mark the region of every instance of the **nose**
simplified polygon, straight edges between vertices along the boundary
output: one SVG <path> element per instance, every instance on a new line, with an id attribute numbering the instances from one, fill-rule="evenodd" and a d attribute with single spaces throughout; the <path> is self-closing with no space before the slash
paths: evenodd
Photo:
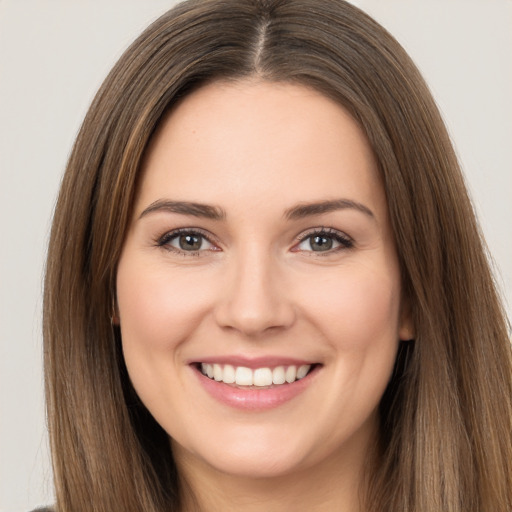
<path id="1" fill-rule="evenodd" d="M 292 302 L 288 296 L 288 292 L 279 262 L 275 261 L 270 253 L 255 249 L 249 249 L 232 261 L 226 276 L 225 286 L 215 309 L 215 318 L 218 325 L 225 329 L 234 330 L 248 337 L 257 337 L 271 331 L 289 328 L 295 322 L 295 310 Z"/>

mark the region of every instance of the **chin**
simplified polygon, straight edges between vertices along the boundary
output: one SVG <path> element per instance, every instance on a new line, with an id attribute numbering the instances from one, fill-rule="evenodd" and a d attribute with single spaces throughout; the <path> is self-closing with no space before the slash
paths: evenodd
<path id="1" fill-rule="evenodd" d="M 263 454 L 258 456 L 250 455 L 234 456 L 222 461 L 218 461 L 216 465 L 216 469 L 221 472 L 231 476 L 250 479 L 267 479 L 283 477 L 302 469 L 301 461 L 295 458 L 291 458 L 279 456 L 277 457 L 272 454 Z"/>
<path id="2" fill-rule="evenodd" d="M 235 441 L 233 439 L 229 442 L 217 441 L 210 441 L 201 446 L 191 446 L 185 447 L 172 440 L 173 452 L 183 460 L 191 458 L 201 460 L 205 466 L 228 476 L 252 479 L 260 479 L 273 478 L 285 476 L 305 468 L 308 464 L 308 455 L 303 444 L 289 439 L 286 443 L 282 438 L 282 434 L 276 439 L 270 439 L 260 433 L 258 436 L 251 435 L 249 440 L 240 439 Z"/>

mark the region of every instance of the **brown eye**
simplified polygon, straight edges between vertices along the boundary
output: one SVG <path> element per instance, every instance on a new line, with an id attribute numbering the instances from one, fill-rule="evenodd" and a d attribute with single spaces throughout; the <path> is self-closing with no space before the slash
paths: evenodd
<path id="1" fill-rule="evenodd" d="M 203 237 L 199 235 L 193 234 L 181 234 L 177 239 L 178 245 L 181 250 L 188 251 L 197 251 L 201 249 L 203 244 Z"/>
<path id="2" fill-rule="evenodd" d="M 215 245 L 209 241 L 205 235 L 195 231 L 183 231 L 176 231 L 167 233 L 159 239 L 157 245 L 172 251 L 183 253 L 196 253 L 204 251 L 215 250 Z"/>

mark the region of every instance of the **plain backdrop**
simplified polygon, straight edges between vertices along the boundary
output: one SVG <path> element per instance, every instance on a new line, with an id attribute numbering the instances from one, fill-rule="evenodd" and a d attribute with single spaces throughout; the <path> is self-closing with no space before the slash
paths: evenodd
<path id="1" fill-rule="evenodd" d="M 52 502 L 51 475 L 45 428 L 41 358 L 41 300 L 45 253 L 52 212 L 61 176 L 75 136 L 92 97 L 111 66 L 131 41 L 147 24 L 174 4 L 172 0 L 0 0 L 0 512 L 27 511 L 36 506 Z M 467 177 L 470 190 L 491 251 L 495 258 L 497 280 L 510 305 L 512 291 L 512 1 L 506 0 L 353 0 L 388 28 L 408 50 L 426 77 L 446 121 Z"/>

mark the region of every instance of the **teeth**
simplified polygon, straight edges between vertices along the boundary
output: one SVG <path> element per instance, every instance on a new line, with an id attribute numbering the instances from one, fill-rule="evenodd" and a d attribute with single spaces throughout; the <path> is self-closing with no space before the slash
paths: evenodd
<path id="1" fill-rule="evenodd" d="M 272 369 L 268 367 L 258 368 L 254 370 L 246 367 L 235 367 L 231 365 L 226 365 L 201 363 L 201 372 L 211 379 L 228 384 L 235 384 L 239 386 L 246 386 L 267 387 L 273 385 L 279 385 L 287 383 L 292 383 L 305 377 L 311 369 L 311 365 L 302 365 L 298 367 L 293 365 L 287 367 L 279 366 Z"/>
<path id="2" fill-rule="evenodd" d="M 232 384 L 230 383 L 235 383 L 236 376 L 235 373 L 235 369 L 233 366 L 229 365 L 225 365 L 223 369 L 223 376 L 222 381 L 225 383 Z"/>
<path id="3" fill-rule="evenodd" d="M 253 372 L 249 368 L 243 367 L 237 367 L 235 373 L 235 382 L 237 385 L 248 386 L 253 386 Z"/>
<path id="4" fill-rule="evenodd" d="M 287 383 L 291 383 L 295 381 L 296 379 L 297 374 L 297 370 L 295 366 L 291 366 L 287 368 L 285 374 L 285 379 Z"/>
<path id="5" fill-rule="evenodd" d="M 303 365 L 299 367 L 297 371 L 297 379 L 301 379 L 305 377 L 307 374 L 310 368 L 310 366 L 308 365 Z"/>
<path id="6" fill-rule="evenodd" d="M 261 368 L 254 370 L 253 382 L 255 386 L 268 386 L 272 385 L 272 370 L 269 368 Z"/>
<path id="7" fill-rule="evenodd" d="M 214 380 L 219 381 L 221 381 L 223 377 L 223 370 L 221 366 L 217 364 L 214 364 L 213 367 L 213 374 Z"/>
<path id="8" fill-rule="evenodd" d="M 201 366 L 202 372 L 210 378 L 213 378 L 214 374 L 213 365 L 205 364 L 203 363 Z"/>
<path id="9" fill-rule="evenodd" d="M 273 384 L 279 385 L 280 384 L 284 384 L 286 381 L 285 374 L 285 370 L 283 366 L 279 366 L 274 369 L 272 373 L 272 380 Z"/>

